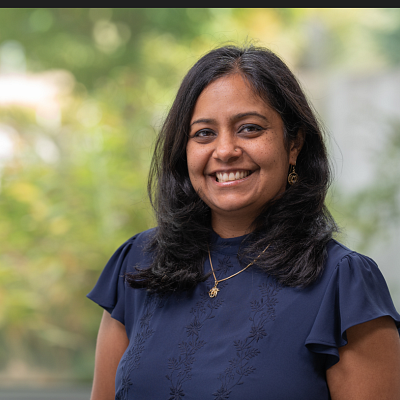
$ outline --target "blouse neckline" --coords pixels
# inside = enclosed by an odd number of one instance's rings
[[[211,237],[211,252],[215,252],[226,255],[237,255],[239,248],[243,241],[248,235],[247,234],[242,236],[231,238],[222,238],[216,233],[212,230]]]

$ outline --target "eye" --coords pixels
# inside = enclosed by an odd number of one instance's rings
[[[265,129],[261,127],[261,126],[253,124],[247,124],[240,127],[238,132],[241,133],[248,133],[252,134],[253,133],[257,133]]]
[[[215,135],[215,134],[212,130],[208,129],[202,129],[198,131],[191,137],[198,138],[208,138]]]

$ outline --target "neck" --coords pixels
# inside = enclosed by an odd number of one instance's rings
[[[232,238],[242,236],[251,232],[252,231],[251,224],[253,220],[248,218],[236,218],[232,216],[227,217],[212,213],[212,227],[214,231],[222,238]]]

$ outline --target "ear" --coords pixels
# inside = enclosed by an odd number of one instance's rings
[[[291,142],[289,156],[289,163],[292,165],[296,165],[296,161],[299,154],[303,146],[305,138],[305,134],[303,130],[301,129],[300,129],[297,134],[296,138]]]

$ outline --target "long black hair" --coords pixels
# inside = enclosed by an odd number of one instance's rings
[[[300,179],[292,186],[288,185],[282,196],[269,202],[253,223],[253,229],[242,244],[239,256],[244,263],[271,243],[270,248],[257,260],[257,266],[276,278],[280,283],[290,286],[306,286],[315,281],[323,269],[326,254],[325,247],[337,227],[324,202],[330,182],[330,168],[321,128],[297,80],[282,60],[268,49],[250,45],[245,47],[225,46],[211,51],[202,57],[189,71],[182,82],[174,102],[162,127],[156,143],[148,181],[148,193],[159,224],[147,249],[152,252],[153,262],[149,268],[140,268],[133,274],[128,275],[127,280],[132,287],[143,287],[159,293],[192,288],[209,277],[203,273],[203,265],[207,256],[211,230],[211,209],[202,201],[190,182],[187,165],[186,152],[190,122],[197,99],[205,88],[218,78],[232,74],[240,74],[249,82],[255,93],[279,114],[284,124],[284,139],[287,147],[300,136],[304,134],[304,144],[297,158],[296,169]]]

